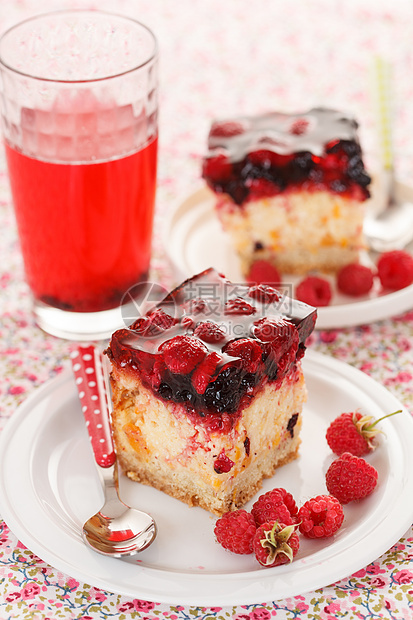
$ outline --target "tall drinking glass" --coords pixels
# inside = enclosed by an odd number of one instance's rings
[[[148,279],[156,183],[157,151],[157,42],[151,31],[142,24],[126,17],[97,11],[75,10],[55,12],[31,18],[9,29],[0,40],[0,71],[2,82],[2,121],[8,169],[27,281],[33,294],[35,315],[38,325],[46,331],[57,336],[81,340],[105,338],[122,324],[122,300],[128,297],[127,292]]]

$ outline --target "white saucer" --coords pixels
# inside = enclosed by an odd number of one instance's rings
[[[121,478],[121,493],[126,503],[153,514],[158,526],[158,536],[152,546],[133,558],[122,560],[101,556],[82,543],[81,532],[83,522],[101,507],[103,495],[95,467],[72,372],[66,371],[40,388],[12,415],[0,437],[0,513],[19,540],[44,561],[76,579],[106,590],[142,599],[173,604],[214,606],[254,604],[294,596],[323,587],[346,577],[375,560],[403,536],[411,524],[413,508],[413,421],[407,410],[382,422],[381,427],[385,434],[378,449],[366,458],[379,472],[379,483],[374,493],[363,501],[345,506],[345,521],[339,532],[330,539],[311,541],[302,537],[299,553],[291,564],[268,569],[262,568],[252,556],[238,556],[222,549],[214,540],[213,530],[216,517],[199,508],[192,508],[154,489]],[[341,362],[308,350],[304,359],[304,369],[309,395],[303,414],[302,442],[298,459],[278,469],[275,475],[264,483],[263,492],[281,486],[292,493],[299,505],[312,496],[326,493],[324,474],[334,457],[324,439],[329,422],[342,412],[357,408],[378,418],[403,407],[388,391],[365,374]],[[256,497],[246,507],[251,507]]]
[[[209,189],[203,187],[181,201],[171,213],[165,224],[164,235],[164,246],[180,280],[185,279],[210,267],[214,267],[233,282],[238,283],[245,281],[242,276],[238,259],[214,212],[214,198]],[[369,295],[358,298],[347,297],[335,290],[331,305],[319,308],[316,329],[340,328],[370,323],[403,313],[413,307],[413,285],[392,293],[382,294],[378,282]],[[413,191],[408,185],[402,185],[403,195],[408,195],[413,203]],[[297,277],[290,277],[292,287],[297,283]],[[330,277],[333,291],[335,289],[334,282]],[[374,261],[373,254],[369,260]],[[409,249],[413,252],[413,244]]]

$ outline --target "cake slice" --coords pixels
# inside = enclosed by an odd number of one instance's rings
[[[281,273],[304,274],[314,270],[333,274],[346,264],[358,261],[360,250],[364,247],[363,224],[370,180],[363,163],[356,121],[336,110],[317,108],[302,114],[272,113],[254,117],[250,116],[213,122],[208,137],[208,152],[203,162],[203,178],[216,195],[216,212],[240,260],[242,273],[248,281],[254,261],[267,261]]]
[[[317,310],[281,294],[272,287],[264,285],[250,286],[233,284],[212,268],[187,280],[168,295],[150,311],[127,328],[116,331],[106,352],[112,363],[111,379],[114,405],[112,420],[114,440],[120,465],[131,479],[150,485],[190,505],[197,505],[218,515],[242,506],[261,488],[263,478],[272,476],[278,467],[297,457],[300,440],[301,416],[306,390],[301,364],[307,338],[314,328]]]

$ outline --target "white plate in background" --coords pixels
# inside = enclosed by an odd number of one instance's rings
[[[173,265],[178,279],[184,280],[212,266],[233,282],[238,283],[244,281],[237,256],[214,211],[214,196],[208,188],[204,187],[196,191],[176,206],[165,223],[164,236],[164,246]],[[329,306],[319,308],[316,329],[340,328],[370,323],[403,313],[413,307],[413,285],[397,291],[385,294],[381,294],[378,280],[369,295],[356,298],[343,295],[335,290],[334,279],[329,277],[334,292],[332,301]],[[413,189],[407,185],[399,184],[399,191],[405,199],[410,199],[413,203]],[[301,278],[289,277],[290,283],[294,286]],[[368,258],[374,263],[373,252]],[[413,254],[413,244],[408,248]]]

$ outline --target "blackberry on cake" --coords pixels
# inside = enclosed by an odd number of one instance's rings
[[[265,261],[281,273],[294,274],[306,274],[314,270],[335,274],[344,265],[358,261],[360,251],[364,248],[363,227],[366,201],[369,197],[370,178],[365,169],[358,137],[358,125],[355,119],[335,110],[324,108],[314,108],[302,114],[271,113],[258,116],[247,116],[212,123],[208,139],[208,151],[203,161],[203,177],[215,196],[216,213],[239,258],[243,275],[250,282],[254,276],[254,263]]]
[[[301,363],[306,340],[314,328],[317,313],[314,308],[283,295],[270,286],[234,284],[211,268],[182,283],[145,315],[139,318],[129,327],[115,332],[106,352],[112,363],[111,379],[113,396],[112,426],[117,455],[121,467],[131,479],[150,485],[190,505],[197,505],[217,515],[240,508],[261,488],[263,479],[272,476],[277,468],[298,456],[303,403],[306,399],[306,389]]]

